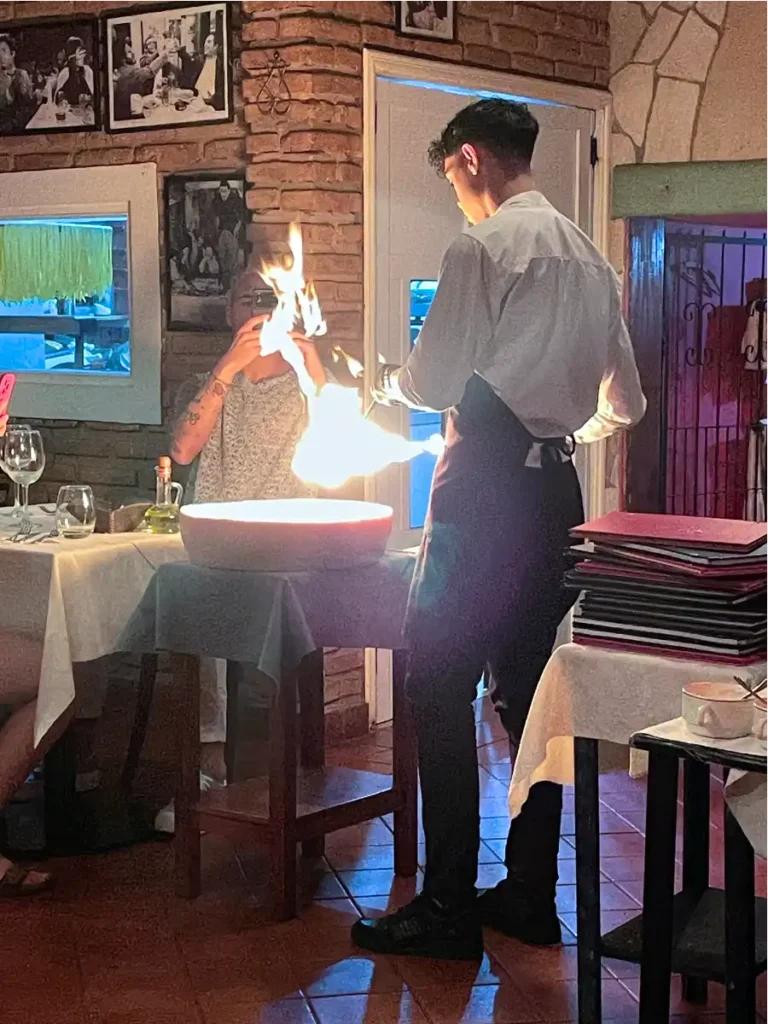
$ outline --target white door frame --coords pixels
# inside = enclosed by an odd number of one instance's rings
[[[364,226],[364,378],[367,394],[372,385],[377,365],[377,348],[375,342],[375,303],[377,264],[376,229],[376,81],[380,78],[425,82],[478,92],[484,91],[524,97],[594,111],[599,158],[594,172],[592,239],[603,254],[608,255],[611,174],[610,139],[612,100],[610,93],[593,88],[407,56],[365,48],[363,52],[363,192]],[[605,449],[603,441],[586,447],[584,468],[585,478],[585,501],[587,516],[593,518],[603,513],[605,506]],[[366,693],[372,721],[380,721],[377,712],[377,660],[374,651],[368,650],[365,661]],[[366,497],[371,497],[371,480],[365,480]],[[379,664],[379,675],[387,668]]]

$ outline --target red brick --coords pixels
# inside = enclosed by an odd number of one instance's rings
[[[405,50],[413,48],[414,40],[398,36],[394,29],[372,24],[363,24],[362,31],[363,43],[370,45],[401,49]]]
[[[73,13],[77,4],[70,2],[16,2],[14,5],[14,19],[20,20],[25,19],[30,19],[38,17],[61,16]]]
[[[581,18],[565,13],[558,14],[557,25],[557,30],[562,36],[580,40],[592,40],[596,38],[597,32],[595,21]]]
[[[317,152],[343,156],[360,156],[362,152],[361,138],[357,134],[326,131],[288,131],[282,138],[282,148],[285,153]]]
[[[340,70],[358,73],[362,73],[362,54],[359,49],[343,46],[336,46],[334,54],[334,67]]]
[[[55,133],[50,135],[9,136],[1,138],[2,151],[6,154],[14,153],[18,154],[25,153],[33,154],[46,153],[68,153],[73,152],[83,147],[84,134],[78,133]]]
[[[609,69],[605,68],[595,68],[595,84],[605,87],[609,86],[611,75]]]
[[[494,33],[496,44],[508,52],[517,52],[532,53],[536,51],[537,39],[535,33],[522,28],[499,25],[494,27]]]
[[[610,51],[608,46],[582,42],[581,46],[582,58],[582,63],[589,64],[602,68],[608,68],[609,65]]]
[[[204,157],[207,162],[235,165],[242,164],[245,148],[244,139],[235,139],[231,140],[218,140],[207,143],[204,147]]]
[[[278,160],[266,161],[250,165],[246,172],[248,181],[262,185],[279,185],[285,183],[313,183],[318,184],[343,182],[362,183],[362,168],[353,164],[338,164],[334,159],[315,160],[311,161],[305,160],[288,162]]]
[[[334,47],[329,44],[317,44],[306,43],[283,46],[280,51],[281,56],[290,63],[292,69],[296,70],[306,68],[312,70],[323,68],[333,70],[335,63]]]
[[[456,44],[441,42],[435,42],[416,38],[412,40],[413,44],[412,51],[417,55],[423,55],[451,61],[457,61],[461,60],[462,52],[461,44]]]
[[[569,61],[579,61],[581,56],[581,48],[578,42],[551,35],[541,35],[538,39],[537,53],[547,59]]]
[[[554,77],[554,62],[545,59],[541,57],[524,54],[512,54],[510,60],[510,66],[511,70],[541,77]]]
[[[37,154],[31,153],[16,155],[14,162],[14,168],[18,171],[24,171],[53,169],[71,167],[73,163],[73,154],[65,154],[43,153]]]
[[[13,159],[10,155],[0,154],[0,172],[8,172],[12,170],[13,164]]]
[[[362,196],[360,192],[327,190],[323,189],[286,189],[281,193],[280,206],[283,211],[289,211],[333,214],[337,213],[360,214],[362,210]]]
[[[542,10],[533,6],[532,4],[519,2],[514,4],[514,8],[511,19],[513,24],[529,29],[537,33],[542,32],[554,32],[557,22],[557,14],[552,11]]]
[[[244,42],[271,40],[277,40],[279,33],[278,21],[274,18],[265,18],[262,19],[246,21],[242,26],[241,31],[241,35]]]
[[[508,52],[490,47],[470,44],[464,47],[464,52],[465,60],[471,63],[489,67],[508,69],[510,62],[510,56]]]
[[[360,25],[349,21],[343,21],[338,18],[322,16],[308,16],[302,15],[296,16],[286,13],[280,18],[280,39],[301,38],[326,39],[349,44],[358,44],[363,40]]]
[[[555,62],[555,76],[565,80],[582,83],[593,84],[595,72],[593,68],[586,67],[563,62]]]
[[[179,171],[196,168],[200,160],[200,146],[196,143],[176,143],[167,145],[153,145],[139,146],[135,152],[135,158],[137,162],[155,162],[160,171]]]
[[[348,311],[346,312],[329,312],[326,317],[328,325],[328,332],[330,337],[337,338],[360,338],[363,329],[362,314],[354,311]]]
[[[246,149],[248,153],[253,155],[269,153],[274,153],[279,151],[279,138],[277,134],[273,132],[263,133],[264,134],[249,135],[246,140]]]
[[[249,209],[257,211],[277,208],[280,204],[280,193],[278,189],[262,188],[252,188],[246,191],[246,204]]]
[[[117,147],[112,149],[98,150],[88,150],[75,154],[74,164],[78,167],[86,167],[123,164],[131,162],[135,151],[129,147]]]
[[[464,16],[465,15],[459,14],[458,19],[458,37],[461,42],[483,45],[491,45],[492,41],[490,26],[487,20],[481,20]]]
[[[318,254],[313,256],[312,267],[312,274],[319,279],[340,282],[362,282],[363,268],[360,258],[354,255],[341,255],[335,254]]]
[[[393,7],[391,3],[370,0],[370,2],[348,2],[344,0],[342,10],[345,15],[359,17],[366,22],[375,22],[390,26],[393,22]]]
[[[332,102],[348,102],[352,100],[358,100],[362,98],[362,79],[358,76],[324,71],[310,72],[290,72],[286,73],[285,79],[292,96],[296,99],[306,99],[319,98],[328,100]]]

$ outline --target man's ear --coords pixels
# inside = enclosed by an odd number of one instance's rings
[[[477,150],[471,143],[466,143],[461,146],[461,153],[468,171],[473,176],[477,175],[479,168],[479,159]]]

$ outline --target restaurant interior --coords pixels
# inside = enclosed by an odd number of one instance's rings
[[[0,877],[0,1024],[737,1024],[766,1023],[766,210],[766,4],[748,2],[353,2],[29,3],[0,1]],[[385,389],[417,345],[445,271],[443,255],[468,225],[450,185],[430,167],[429,145],[461,109],[480,100],[524,102],[540,126],[532,167],[536,188],[613,270],[647,410],[629,429],[565,449],[580,482],[584,518],[565,527],[556,585],[567,613],[517,732],[509,728],[491,667],[479,667],[472,688],[480,821],[476,889],[494,891],[511,876],[511,825],[546,787],[563,793],[554,899],[556,936],[545,941],[485,924],[479,956],[395,955],[363,948],[361,925],[393,913],[421,893],[436,844],[425,836],[418,764],[428,744],[410,683],[417,658],[405,627],[437,528],[429,497],[451,445],[453,412],[390,402]],[[483,593],[468,579],[436,598],[468,628]],[[542,466],[555,449],[529,436]],[[255,357],[270,369],[248,376]]]

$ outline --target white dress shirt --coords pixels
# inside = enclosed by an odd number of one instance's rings
[[[494,215],[459,235],[445,253],[435,297],[413,350],[404,366],[391,374],[388,396],[409,406],[443,411],[459,403],[469,378],[476,372],[487,382],[535,438],[552,438],[573,435],[581,443],[599,440],[638,421],[645,412],[645,403],[627,329],[622,317],[619,281],[613,270],[586,235],[536,191],[529,191],[505,201]]]

